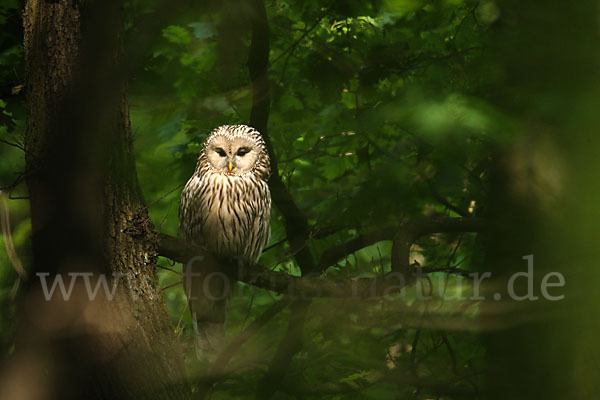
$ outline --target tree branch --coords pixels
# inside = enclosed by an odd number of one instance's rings
[[[347,242],[337,246],[332,247],[323,252],[318,263],[318,269],[323,270],[328,267],[335,264],[337,261],[345,258],[351,254],[363,248],[384,240],[391,240],[396,230],[393,228],[386,228],[364,234],[359,236]]]
[[[3,143],[10,146],[15,147],[23,151],[25,151],[25,149],[23,145],[18,143],[14,143],[3,139],[0,139],[0,143]]]
[[[416,274],[405,277],[401,274],[389,274],[383,277],[375,278],[331,279],[325,278],[318,275],[310,275],[299,277],[290,275],[284,272],[272,271],[258,265],[250,268],[237,269],[237,275],[232,277],[239,281],[287,295],[294,299],[305,299],[326,297],[339,298],[370,298],[379,297],[391,294],[400,290],[415,278]],[[158,249],[160,255],[182,263],[198,261],[211,263],[218,262],[206,249],[188,244],[183,240],[164,234],[158,234],[159,238]]]
[[[327,251],[331,257],[355,252],[366,246],[381,240],[394,240],[403,244],[395,244],[392,256],[392,273],[376,278],[329,279],[317,274],[308,274],[301,277],[293,276],[283,272],[273,271],[259,265],[247,268],[237,269],[235,279],[259,287],[288,295],[294,298],[306,299],[323,297],[342,298],[371,298],[389,295],[399,291],[423,273],[443,272],[457,274],[463,274],[468,272],[457,268],[445,267],[422,267],[417,270],[409,262],[408,257],[409,245],[421,236],[432,233],[461,231],[474,232],[482,230],[483,220],[476,218],[445,218],[435,220],[404,223],[400,228],[387,228],[367,234]],[[182,263],[198,260],[206,262],[219,262],[204,248],[191,245],[180,239],[164,234],[159,234],[158,250],[160,255]]]
[[[367,233],[359,236],[345,243],[327,249],[321,256],[318,263],[318,269],[321,271],[361,249],[381,241],[388,240],[394,240],[396,245],[396,250],[397,254],[392,254],[392,263],[396,262],[394,270],[398,270],[407,265],[409,261],[406,246],[410,246],[417,239],[422,236],[427,234],[447,232],[477,232],[483,230],[483,221],[479,218],[444,218],[421,221],[403,223],[398,227],[389,227]],[[402,252],[399,248],[400,242],[404,243]],[[406,254],[406,257],[400,255],[400,253]]]

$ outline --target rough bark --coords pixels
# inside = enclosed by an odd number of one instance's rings
[[[24,15],[27,80],[28,117],[26,143],[27,181],[31,206],[33,273],[50,273],[47,279],[51,284],[55,276],[61,275],[68,286],[75,272],[89,274],[92,289],[100,276],[115,277],[116,295],[113,300],[101,288],[95,299],[91,298],[81,275],[76,277],[73,292],[68,300],[63,300],[57,290],[51,300],[45,300],[41,290],[40,280],[34,277],[26,290],[23,313],[16,353],[6,369],[12,371],[12,385],[3,387],[3,398],[14,398],[28,391],[43,391],[46,398],[130,398],[183,399],[191,395],[183,374],[182,353],[177,345],[153,266],[157,259],[157,250],[152,239],[153,227],[147,215],[136,174],[126,92],[126,77],[121,62],[123,9],[119,2],[29,0]],[[35,388],[25,383],[39,379]],[[44,370],[53,371],[50,377]]]

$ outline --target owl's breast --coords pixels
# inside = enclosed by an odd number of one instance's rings
[[[225,257],[240,258],[247,262],[252,263],[256,262],[268,238],[270,229],[270,194],[266,182],[251,176],[228,176],[220,174],[207,174],[195,184],[195,193],[191,195],[198,220],[193,239],[197,242],[201,242],[215,253]]]

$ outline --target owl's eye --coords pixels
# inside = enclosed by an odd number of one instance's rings
[[[251,151],[251,149],[244,147],[242,148],[241,148],[237,151],[237,155],[239,156],[243,156]]]
[[[215,148],[215,152],[217,152],[221,157],[225,157],[226,156],[226,152],[221,148]]]

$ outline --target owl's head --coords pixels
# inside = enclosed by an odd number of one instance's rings
[[[264,140],[258,131],[251,127],[244,125],[224,125],[213,130],[206,140],[201,154],[200,163],[205,156],[209,169],[213,172],[221,173],[227,175],[241,175],[256,174],[264,179],[268,178],[270,171],[270,166],[268,153]]]

